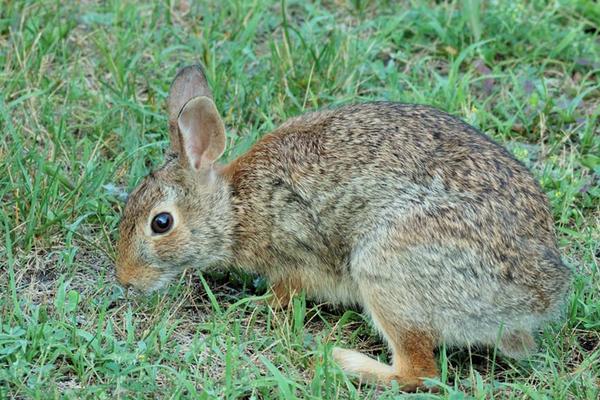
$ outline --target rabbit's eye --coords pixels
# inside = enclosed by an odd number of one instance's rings
[[[153,218],[151,225],[152,230],[154,233],[161,234],[165,233],[171,229],[173,222],[173,218],[171,214],[166,212],[158,214]]]

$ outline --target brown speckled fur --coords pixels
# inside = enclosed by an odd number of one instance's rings
[[[209,127],[200,132],[182,132],[178,113],[193,96],[212,97],[200,68],[189,67],[179,73],[171,88],[169,106],[172,149],[163,167],[146,178],[130,196],[121,225],[116,274],[120,282],[148,290],[158,288],[186,267],[218,266],[256,272],[269,278],[279,304],[285,305],[293,294],[304,289],[309,297],[338,304],[359,305],[367,312],[393,352],[391,367],[350,350],[334,349],[334,357],[345,370],[366,379],[384,382],[396,379],[407,391],[421,386],[423,378],[437,376],[433,350],[441,341],[451,345],[496,345],[509,356],[520,357],[535,349],[531,331],[558,314],[569,287],[570,273],[561,261],[555,242],[552,219],[546,199],[527,169],[496,144],[459,119],[427,106],[380,102],[351,105],[307,114],[290,120],[255,144],[248,152],[224,167],[213,163],[222,150],[224,135]],[[167,210],[175,216],[175,227],[163,235],[152,234],[149,227],[152,216]],[[186,118],[198,118],[199,123],[219,119],[212,101],[203,100],[204,108],[195,115],[193,106]],[[193,137],[210,151],[188,145]],[[187,162],[192,156],[202,160],[201,166]]]

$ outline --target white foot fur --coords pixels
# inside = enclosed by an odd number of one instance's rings
[[[389,380],[394,374],[394,370],[391,366],[384,364],[357,351],[334,347],[332,353],[333,358],[340,367],[348,374],[356,376],[365,381],[377,381],[384,382]]]

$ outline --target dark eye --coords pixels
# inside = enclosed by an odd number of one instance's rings
[[[165,233],[171,229],[173,223],[173,219],[172,215],[166,212],[158,214],[153,218],[151,225],[152,230],[154,233],[161,234]]]

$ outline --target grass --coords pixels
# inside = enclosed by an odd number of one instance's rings
[[[386,360],[386,349],[357,310],[338,310],[297,299],[287,312],[273,312],[264,304],[264,281],[232,273],[201,274],[190,270],[166,291],[154,295],[126,297],[113,278],[114,240],[125,192],[160,162],[167,143],[165,101],[169,83],[179,67],[199,60],[205,65],[228,130],[228,160],[244,152],[257,139],[289,117],[317,107],[370,99],[381,99],[432,104],[461,117],[507,147],[531,168],[551,200],[563,259],[577,272],[565,319],[545,328],[540,337],[540,353],[519,362],[496,357],[494,351],[439,349],[441,398],[596,399],[600,396],[600,277],[599,273],[600,171],[600,12],[594,0],[570,0],[513,2],[468,0],[440,2],[340,0],[309,4],[302,1],[219,1],[77,2],[0,0],[0,20],[0,208],[0,398],[332,398],[397,398],[398,388],[373,388],[345,378],[327,355],[334,344],[361,349]]]

